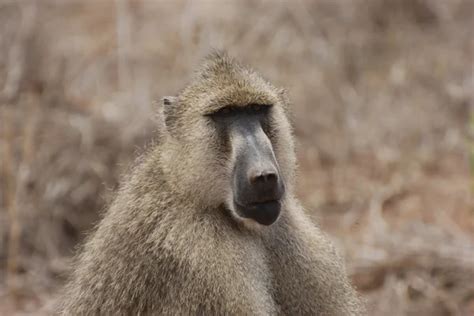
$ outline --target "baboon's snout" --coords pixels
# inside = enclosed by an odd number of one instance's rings
[[[257,166],[251,166],[247,173],[247,182],[241,185],[248,186],[242,190],[247,193],[246,200],[251,204],[262,203],[272,201],[280,200],[283,194],[284,189],[277,170],[277,169],[269,158],[267,162],[263,162],[264,166],[263,167],[261,161],[254,163]]]
[[[244,128],[234,134],[234,139],[237,143],[233,179],[233,186],[234,204],[238,215],[245,218],[250,218],[263,225],[270,225],[278,219],[281,208],[281,201],[285,191],[285,187],[279,172],[279,167],[275,157],[271,143],[259,124],[252,125],[248,121]]]

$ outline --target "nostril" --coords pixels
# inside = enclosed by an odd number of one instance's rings
[[[277,180],[277,176],[275,172],[268,171],[264,171],[262,172],[254,173],[249,177],[250,183],[254,184],[259,183],[276,182]]]
[[[275,173],[271,172],[267,173],[262,173],[261,177],[262,177],[264,182],[267,182],[276,181],[277,178]]]

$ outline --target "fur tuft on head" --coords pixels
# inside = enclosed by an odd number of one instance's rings
[[[276,104],[282,102],[279,95],[279,90],[272,85],[251,69],[242,65],[222,51],[216,51],[206,57],[202,65],[198,70],[194,77],[193,84],[189,85],[180,95],[180,99],[184,105],[190,105],[188,101],[198,102],[191,105],[198,111],[205,112],[218,110],[220,107],[228,105],[239,106],[243,106],[254,103],[257,104]]]

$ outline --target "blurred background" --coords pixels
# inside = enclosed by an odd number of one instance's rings
[[[144,1],[134,0],[66,1],[0,0],[0,314],[49,315],[55,295],[65,279],[73,251],[94,224],[111,198],[121,175],[158,133],[156,121],[161,96],[176,94],[187,82],[193,69],[211,48],[222,48],[259,71],[278,86],[286,87],[291,97],[299,163],[298,193],[311,216],[327,231],[345,257],[350,277],[368,304],[369,315],[474,315],[474,109],[474,0],[403,0],[233,1]]]

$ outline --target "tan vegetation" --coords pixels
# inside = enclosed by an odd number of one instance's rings
[[[300,164],[299,194],[308,209],[344,252],[353,281],[368,300],[371,315],[470,315],[474,313],[474,206],[469,151],[472,144],[473,70],[474,42],[474,2],[469,0],[359,0],[355,1],[333,0],[279,2],[269,1],[198,2],[176,1],[7,1],[0,2],[0,312],[23,311],[37,313],[48,308],[56,290],[63,281],[73,249],[98,218],[101,209],[108,202],[121,174],[157,133],[158,100],[183,88],[189,73],[211,47],[223,48],[258,69],[278,85],[287,87],[292,101]]]

